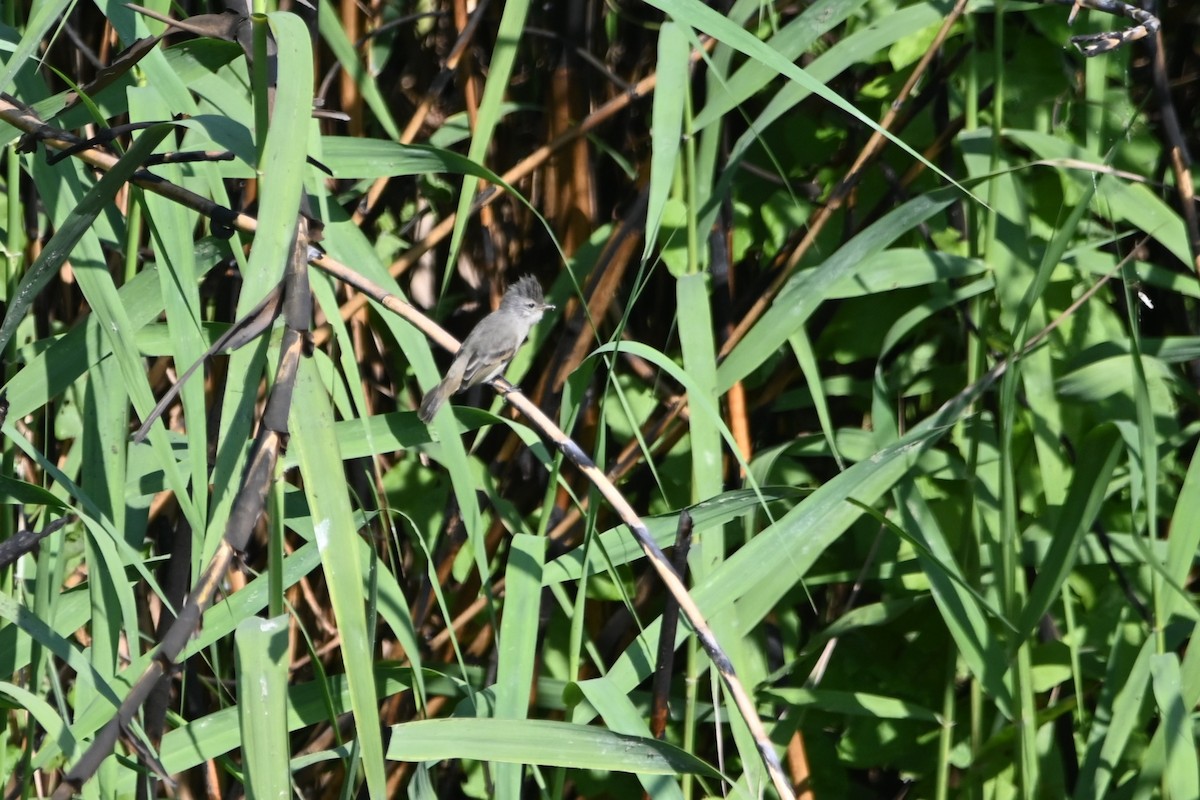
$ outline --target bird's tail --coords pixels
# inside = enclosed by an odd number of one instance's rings
[[[425,394],[418,410],[418,417],[424,423],[429,424],[440,408],[453,392],[453,388],[449,386],[447,380],[443,379],[435,387]]]
[[[465,363],[463,359],[456,358],[450,367],[445,377],[432,389],[424,396],[418,410],[418,416],[421,421],[426,424],[430,423],[440,408],[451,395],[460,389],[462,380]]]

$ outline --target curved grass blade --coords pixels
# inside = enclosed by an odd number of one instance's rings
[[[450,718],[418,721],[392,726],[388,755],[390,759],[408,761],[433,761],[451,758],[465,758],[514,763],[667,775],[687,773],[717,775],[711,767],[683,750],[649,737],[635,737],[592,726],[544,720],[513,720]]]

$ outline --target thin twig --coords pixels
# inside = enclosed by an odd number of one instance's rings
[[[1086,57],[1095,57],[1112,51],[1120,47],[1141,39],[1154,36],[1160,30],[1160,22],[1156,17],[1143,9],[1117,0],[1041,0],[1045,3],[1072,6],[1067,21],[1072,24],[1080,8],[1087,8],[1132,19],[1138,24],[1124,30],[1074,36],[1069,41]]]
[[[75,515],[67,515],[47,524],[39,531],[22,530],[15,533],[8,539],[0,543],[0,569],[4,568],[13,563],[22,556],[34,550],[44,538],[59,530],[68,523],[76,519]]]
[[[652,735],[660,739],[664,736],[669,717],[669,699],[679,612],[678,604],[668,598],[662,613],[652,692],[652,701],[650,726]],[[686,573],[688,555],[692,544],[693,521],[689,512],[685,509],[679,515],[672,559],[673,567],[682,575]]]

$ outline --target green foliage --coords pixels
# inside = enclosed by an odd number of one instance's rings
[[[599,4],[582,20],[530,2],[486,5],[464,34],[453,4],[321,4],[318,12],[272,11],[246,27],[273,40],[271,63],[220,37],[173,34],[103,86],[83,53],[120,65],[116,51],[162,26],[117,2],[5,4],[0,29],[4,394],[0,541],[71,518],[0,575],[0,779],[7,792],[52,791],[116,712],[234,525],[266,399],[287,390],[291,442],[263,486],[267,512],[182,651],[186,663],[145,703],[86,789],[91,797],[130,797],[160,769],[194,793],[214,773],[224,794],[439,797],[760,797],[774,792],[753,740],[689,629],[664,622],[670,602],[627,529],[566,459],[487,391],[461,396],[427,428],[412,411],[447,359],[416,326],[311,268],[313,341],[293,383],[279,379],[290,336],[275,326],[195,373],[143,444],[129,437],[170,384],[278,284],[291,257],[302,198],[323,252],[464,335],[508,282],[532,272],[556,304],[507,371],[616,482],[664,549],[691,514],[687,585],[754,699],[799,795],[810,797],[1199,797],[1200,775],[1192,712],[1200,698],[1200,650],[1191,641],[1200,612],[1191,578],[1200,536],[1195,255],[1148,71],[1139,44],[1085,62],[1066,49],[1068,6],[975,2],[958,18],[944,0],[820,0],[799,6],[654,0],[645,5]],[[80,137],[123,123],[104,174],[17,130],[22,109]],[[130,180],[144,165],[160,181],[257,219],[253,234]],[[229,160],[150,161],[163,153],[217,151]],[[1165,46],[1190,50],[1196,24],[1181,20]],[[345,112],[344,120],[313,119],[313,105]],[[659,685],[660,636],[674,646]]]

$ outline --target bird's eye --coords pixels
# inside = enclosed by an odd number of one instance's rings
[[[532,309],[534,309],[536,305],[534,301],[528,301],[527,304],[527,308]]]

